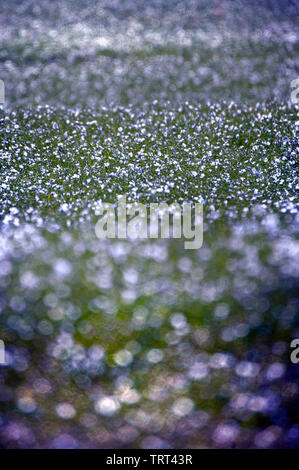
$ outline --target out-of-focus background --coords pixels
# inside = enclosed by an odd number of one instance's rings
[[[46,103],[57,105],[86,106],[104,104],[140,104],[157,99],[176,102],[184,100],[249,100],[254,101],[277,98],[286,98],[289,94],[289,86],[298,66],[297,34],[298,28],[298,2],[289,0],[238,1],[198,0],[175,1],[163,0],[146,2],[140,1],[73,1],[12,1],[2,1],[0,14],[1,30],[1,78],[6,81],[7,102],[21,105]]]

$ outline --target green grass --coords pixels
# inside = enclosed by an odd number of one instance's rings
[[[1,135],[3,151],[1,165],[2,202],[0,214],[3,220],[13,208],[17,208],[20,221],[29,220],[33,217],[41,216],[45,219],[57,219],[74,224],[79,220],[94,220],[95,203],[100,200],[116,203],[117,195],[126,194],[128,199],[147,203],[163,201],[170,203],[203,200],[205,204],[205,217],[209,218],[215,212],[229,216],[241,214],[258,204],[264,204],[273,211],[292,210],[298,182],[298,163],[294,119],[294,110],[275,103],[242,106],[222,104],[199,106],[188,104],[177,106],[153,104],[138,108],[115,108],[98,112],[86,109],[79,112],[42,106],[37,110],[25,111],[21,109],[3,117],[3,123]]]

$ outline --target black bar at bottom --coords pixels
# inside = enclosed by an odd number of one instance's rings
[[[18,450],[11,449],[3,451],[0,455],[7,458],[7,462],[11,464],[20,462],[23,466],[27,462],[31,464],[43,465],[45,461],[48,465],[67,462],[68,467],[74,463],[78,468],[85,467],[90,463],[97,466],[94,468],[111,468],[116,466],[133,469],[134,468],[138,469],[172,467],[203,468],[203,465],[224,464],[233,464],[238,465],[246,463],[246,465],[254,465],[264,463],[268,465],[272,463],[286,465],[289,459],[294,458],[299,449],[279,450],[281,449],[265,450],[243,450],[239,449],[219,450],[206,449],[176,450],[156,450],[152,449],[148,450],[143,450],[125,449],[119,450],[111,449],[97,450],[93,449],[89,450]]]

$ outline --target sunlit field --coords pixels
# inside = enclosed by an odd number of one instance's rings
[[[0,338],[5,344],[6,365],[0,365],[0,448],[299,448],[299,366],[290,361],[292,339],[299,338],[299,239],[298,211],[299,163],[296,107],[290,101],[291,81],[299,77],[298,44],[298,2],[286,1],[149,0],[68,1],[2,1],[0,9],[0,78],[5,84],[5,102],[0,114]],[[121,194],[130,202],[203,203],[203,246],[197,250],[184,250],[184,239],[98,239],[95,232],[99,201],[115,203]]]

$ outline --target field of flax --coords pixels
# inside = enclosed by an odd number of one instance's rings
[[[5,85],[5,102],[0,112],[0,338],[5,344],[6,365],[0,365],[0,447],[5,448],[240,448],[299,447],[299,367],[290,361],[292,339],[299,338],[299,216],[298,209],[299,169],[296,107],[290,104],[291,81],[299,77],[298,44],[298,3],[294,1],[141,0],[65,1],[2,0],[0,11],[0,77]],[[99,240],[95,233],[98,201],[115,203],[120,194],[132,202],[203,202],[204,220],[203,248],[187,251],[181,239]]]

